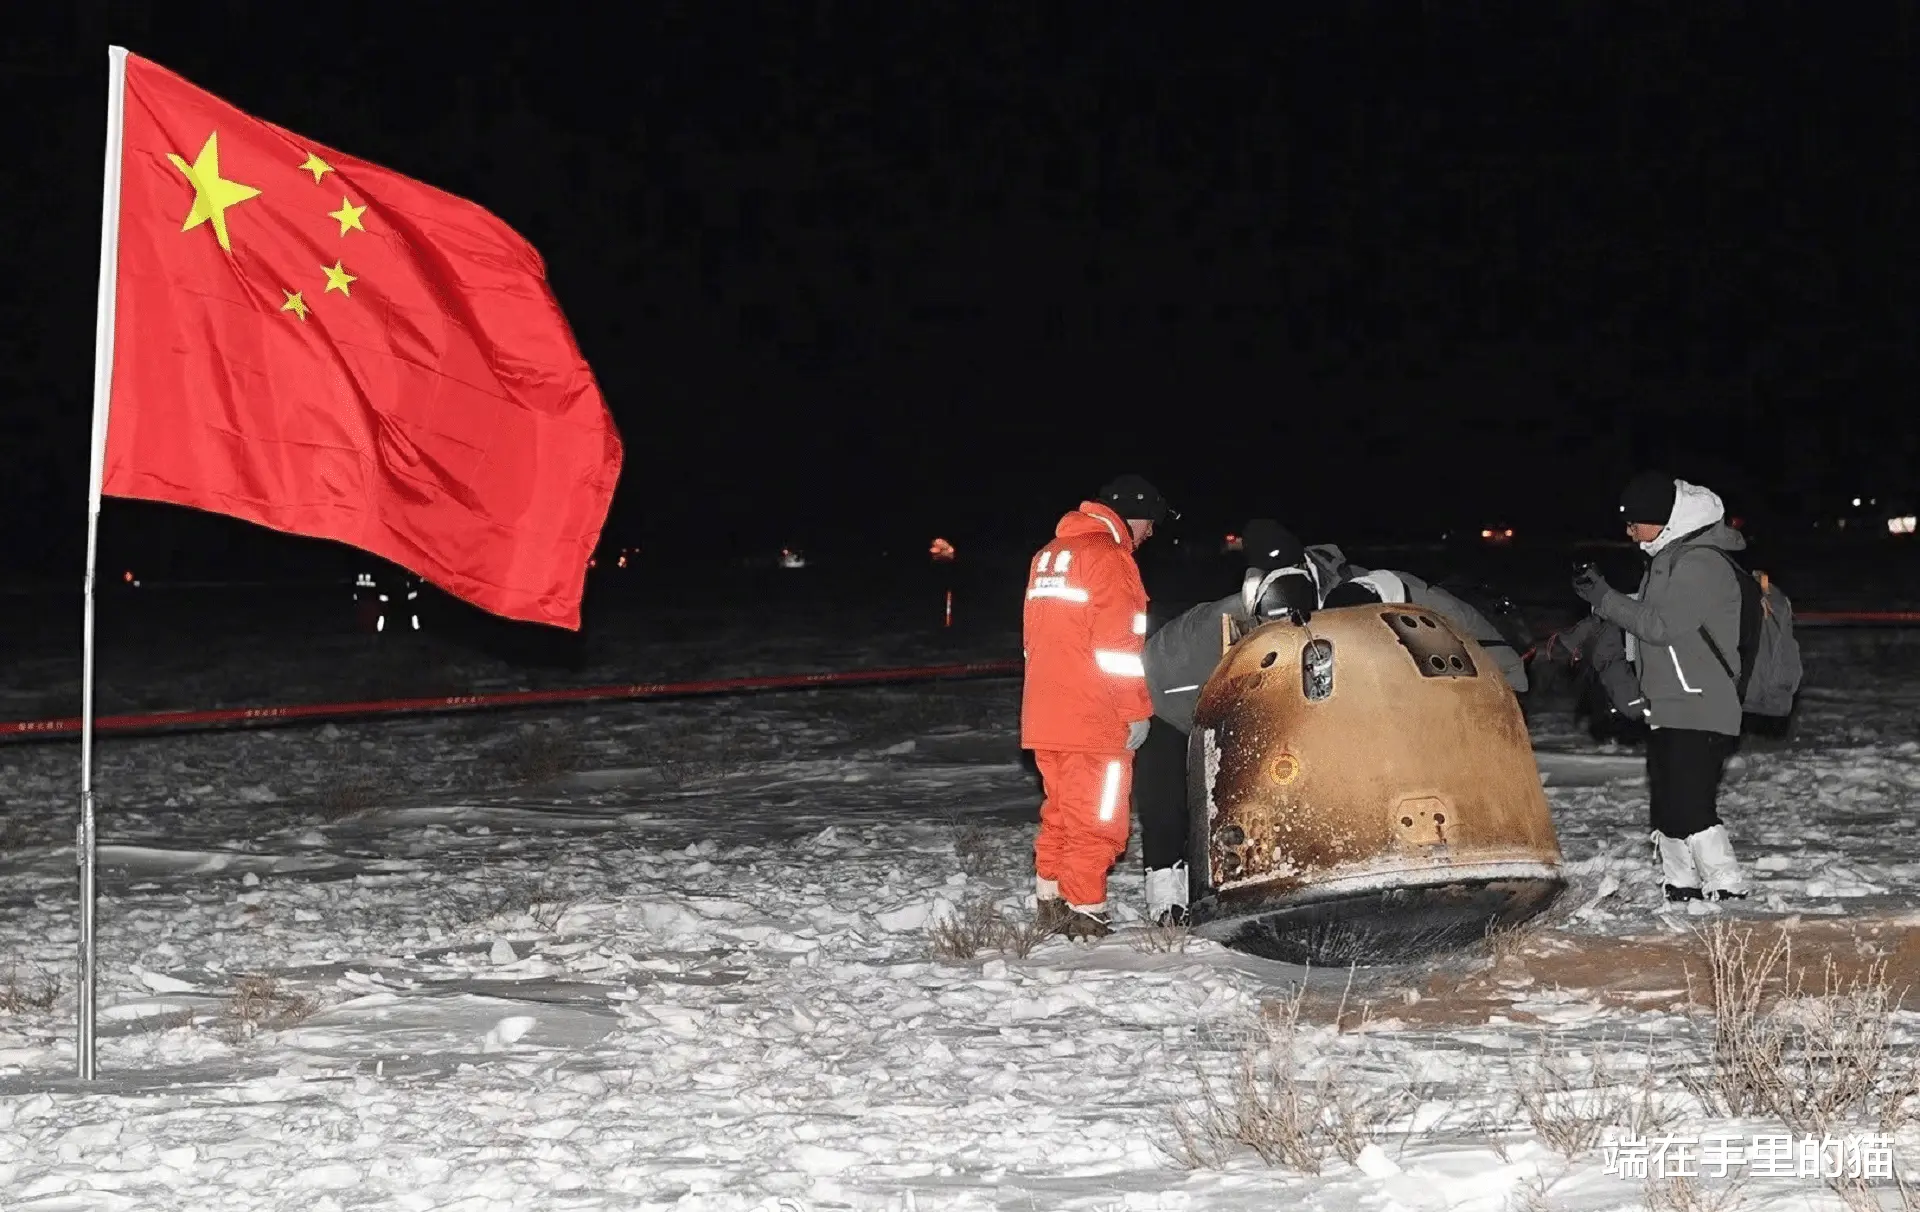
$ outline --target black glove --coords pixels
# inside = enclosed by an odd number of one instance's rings
[[[1612,588],[1601,572],[1594,564],[1585,564],[1576,571],[1572,579],[1572,586],[1576,594],[1591,605],[1597,605]]]

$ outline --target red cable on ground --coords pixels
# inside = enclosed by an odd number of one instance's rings
[[[1920,625],[1920,611],[1807,611],[1795,613],[1795,624],[1826,625]]]
[[[593,687],[302,705],[129,713],[95,717],[94,726],[98,732],[127,732],[197,726],[332,719],[372,715],[409,714],[591,702],[691,697],[850,685],[1011,676],[1021,673],[1023,663],[1014,659],[945,665],[719,679],[671,683],[639,683]],[[48,720],[0,722],[0,738],[53,738],[79,734],[82,720],[75,717]]]
[[[98,732],[132,732],[238,724],[322,720],[378,715],[415,714],[583,703],[691,697],[852,685],[1014,676],[1024,667],[1017,659],[943,665],[703,680],[673,683],[637,683],[578,688],[301,705],[128,713],[97,717],[94,726]],[[1796,614],[1796,626],[1920,626],[1920,611],[1809,611]],[[78,717],[0,722],[0,739],[53,739],[79,734],[81,722]]]

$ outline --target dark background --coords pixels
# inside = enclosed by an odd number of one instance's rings
[[[1459,4],[1179,5],[668,4],[664,5],[23,5],[0,27],[0,92],[8,118],[0,312],[0,498],[11,578],[77,572],[83,525],[107,43],[119,42],[256,114],[482,202],[536,244],[617,417],[629,455],[606,541],[659,553],[769,554],[778,549],[920,552],[936,532],[969,547],[1026,547],[1115,471],[1145,472],[1185,509],[1195,546],[1256,510],[1286,518],[1308,539],[1408,538],[1509,524],[1523,537],[1612,533],[1618,482],[1647,462],[1713,485],[1762,533],[1829,524],[1851,499],[1909,493],[1920,458],[1915,412],[1915,5]],[[109,554],[199,573],[325,561],[319,546],[155,506],[111,503],[102,534]]]

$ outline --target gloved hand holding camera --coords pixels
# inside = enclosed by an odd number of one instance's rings
[[[1572,579],[1572,586],[1576,594],[1591,605],[1597,606],[1611,588],[1604,575],[1597,566],[1591,563],[1586,563],[1577,567]]]

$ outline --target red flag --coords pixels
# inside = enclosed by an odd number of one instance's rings
[[[481,207],[250,116],[152,63],[127,56],[112,381],[103,492],[218,511],[291,533],[338,540],[390,559],[478,606],[512,618],[577,628],[584,578],[619,472],[623,448],[596,384],[546,283],[543,261],[525,240]],[[528,147],[526,173],[552,173]]]

